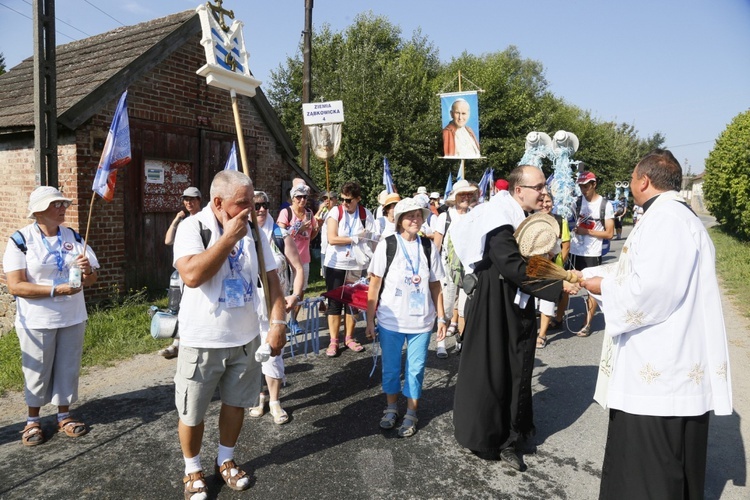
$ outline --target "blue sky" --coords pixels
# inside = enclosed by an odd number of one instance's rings
[[[358,13],[369,11],[387,17],[408,38],[417,28],[433,42],[444,62],[466,51],[475,55],[503,50],[512,44],[518,47],[522,56],[543,63],[550,90],[570,103],[591,112],[596,118],[633,124],[642,138],[661,131],[677,158],[695,174],[703,171],[704,161],[721,132],[736,115],[750,109],[750,0],[591,0],[547,1],[465,0],[461,2],[437,0],[316,0],[313,12],[314,26],[329,23],[335,31],[348,27]],[[270,71],[297,52],[304,23],[304,0],[225,0],[224,7],[235,11],[236,17],[245,22],[244,32],[252,71],[259,79],[269,82]],[[199,4],[193,0],[56,0],[58,45],[116,28],[192,8]],[[31,0],[0,0],[0,49],[9,68],[32,54]],[[464,8],[463,14],[452,10],[458,3]]]

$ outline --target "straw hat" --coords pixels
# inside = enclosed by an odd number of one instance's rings
[[[73,202],[70,198],[66,198],[58,189],[50,186],[40,186],[33,191],[30,196],[28,208],[29,210],[28,218],[35,218],[34,213],[42,212],[46,210],[52,202],[59,201]]]
[[[383,203],[383,207],[387,207],[389,205],[397,203],[402,200],[401,199],[400,195],[397,193],[389,193],[385,198]]]
[[[538,255],[544,255],[550,252],[554,247],[560,234],[560,229],[556,219],[551,215],[543,213],[536,213],[526,218],[519,226],[514,234],[522,256],[527,257]]]
[[[426,220],[430,212],[429,209],[421,207],[417,201],[412,198],[405,198],[398,202],[394,210],[394,217],[397,227],[400,222],[400,216],[406,213],[416,210],[420,210],[422,214],[424,220]]]

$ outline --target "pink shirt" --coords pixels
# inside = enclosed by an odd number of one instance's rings
[[[310,237],[313,231],[317,229],[318,225],[317,221],[311,212],[306,210],[306,214],[311,221],[310,227],[304,231],[298,231],[303,221],[296,216],[293,209],[290,206],[289,212],[286,208],[281,210],[277,219],[277,223],[286,229],[292,237],[298,250],[302,264],[307,264],[311,262],[310,247]],[[288,218],[288,213],[291,213],[291,222]]]

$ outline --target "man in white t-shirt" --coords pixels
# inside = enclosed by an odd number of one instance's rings
[[[204,416],[218,385],[222,402],[219,419],[219,448],[214,472],[233,490],[244,490],[250,486],[250,478],[233,461],[233,452],[244,421],[244,409],[255,406],[260,387],[261,365],[255,359],[255,352],[260,345],[259,316],[270,318],[270,327],[267,339],[272,356],[279,355],[285,343],[285,309],[274,257],[267,238],[260,237],[260,246],[266,266],[268,290],[272,311],[266,309],[263,290],[258,288],[259,265],[254,237],[249,228],[248,216],[253,204],[254,189],[251,179],[239,171],[225,170],[215,175],[210,190],[210,201],[204,209],[179,225],[174,242],[174,265],[185,284],[179,315],[181,342],[175,379],[175,401],[179,415],[178,432],[185,463],[185,498],[207,498],[207,488],[200,460],[200,451],[204,429]]]
[[[597,180],[595,174],[590,171],[585,171],[579,175],[577,182],[582,192],[581,204],[575,228],[571,235],[571,245],[570,252],[574,269],[581,271],[586,268],[601,265],[603,240],[612,238],[614,234],[614,211],[611,203],[596,193]],[[597,307],[595,299],[589,295],[588,300],[586,323],[577,336],[586,337],[590,335],[590,324]],[[601,205],[605,204],[603,211]]]

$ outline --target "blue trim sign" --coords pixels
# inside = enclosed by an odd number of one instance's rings
[[[303,103],[303,122],[305,126],[344,122],[344,117],[343,102],[339,99],[338,101]]]

